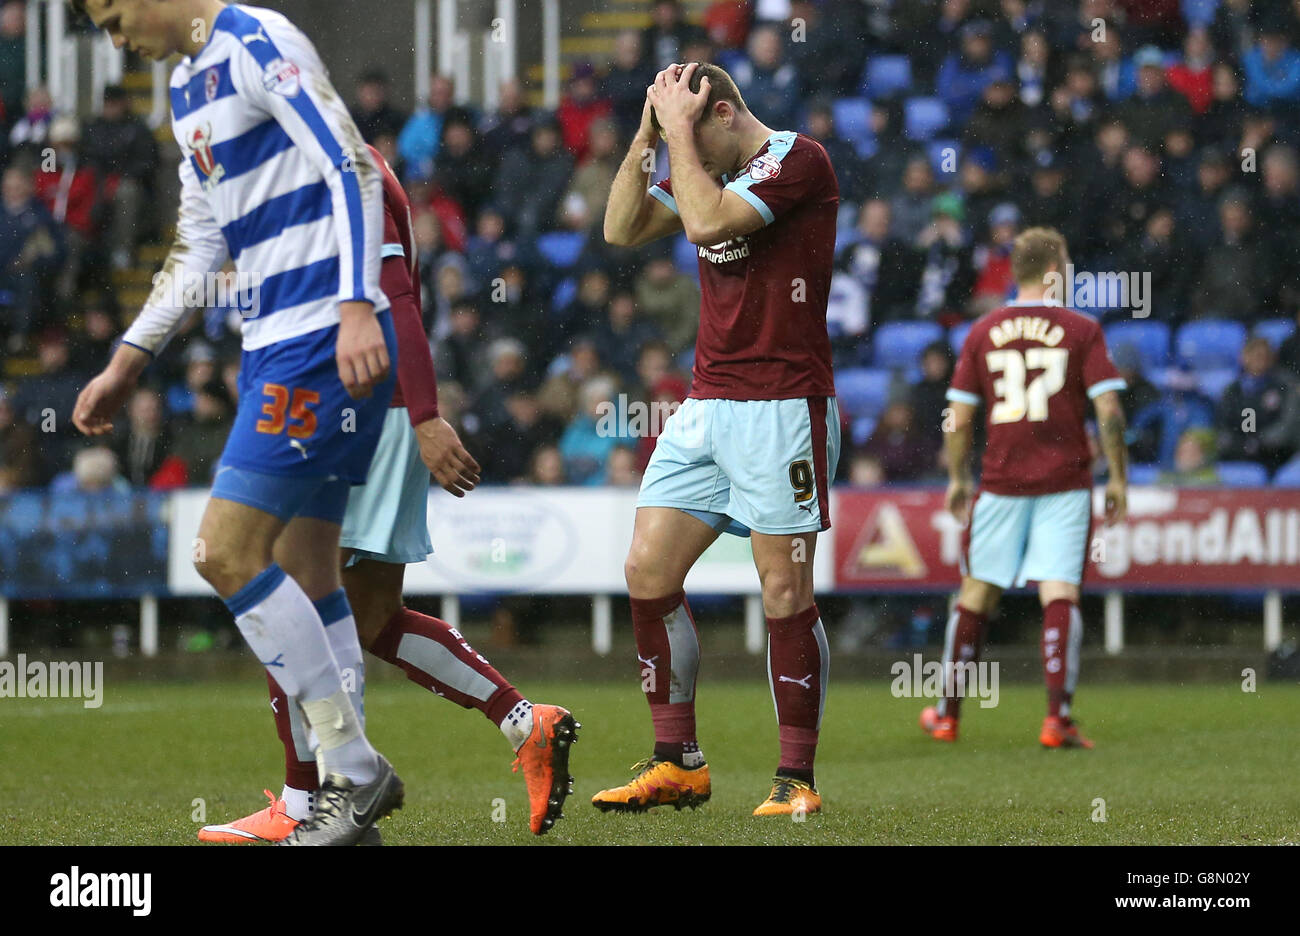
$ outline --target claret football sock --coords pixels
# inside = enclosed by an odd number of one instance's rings
[[[464,707],[477,709],[500,728],[515,750],[532,730],[531,706],[515,688],[448,623],[403,607],[389,621],[368,649],[378,657],[401,668],[413,682]]]
[[[782,618],[767,618],[769,634],[769,677],[777,715],[781,756],[779,769],[787,775],[804,779],[803,772],[811,779],[829,671],[829,650],[818,607],[814,604],[797,614]]]
[[[632,621],[638,656],[638,676],[650,707],[655,736],[655,757],[689,769],[697,768],[705,762],[697,740],[694,702],[699,660],[699,647],[697,630],[684,593],[680,592],[654,599],[630,598]]]
[[[1047,692],[1048,716],[1069,718],[1073,693],[1077,683],[1082,632],[1082,622],[1079,607],[1067,599],[1057,599],[1047,604],[1043,611],[1043,631],[1041,647]]]
[[[950,614],[945,637],[944,659],[945,686],[952,689],[952,694],[941,699],[936,707],[939,718],[959,718],[962,692],[958,692],[955,679],[949,684],[948,674],[954,665],[978,662],[986,628],[987,615],[977,613],[957,604]]]

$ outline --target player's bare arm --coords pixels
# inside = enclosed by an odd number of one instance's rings
[[[695,138],[696,127],[704,113],[709,95],[709,80],[703,77],[698,93],[690,91],[690,82],[698,63],[690,63],[676,77],[669,71],[661,72],[648,92],[648,99],[663,130],[668,145],[671,177],[682,226],[689,240],[696,245],[712,245],[758,230],[766,223],[759,212],[738,195],[724,190],[705,168]]]
[[[604,220],[604,237],[610,245],[634,247],[680,231],[683,224],[677,215],[647,192],[651,181],[654,155],[659,139],[653,120],[650,101],[647,94],[640,125],[612,185]]]
[[[1125,420],[1118,393],[1112,390],[1098,395],[1094,401],[1100,444],[1107,461],[1109,470],[1105,494],[1105,519],[1108,526],[1124,520],[1127,510],[1127,450],[1124,442]]]
[[[441,417],[434,417],[419,424],[415,429],[422,460],[440,486],[453,496],[462,497],[480,482],[481,467],[463,445],[454,428]]]
[[[944,444],[949,473],[949,484],[945,497],[945,507],[958,519],[965,523],[973,492],[973,484],[970,460],[973,438],[973,422],[975,407],[967,402],[949,401],[950,412],[949,421],[944,427]]]

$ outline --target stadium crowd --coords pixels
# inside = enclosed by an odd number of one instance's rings
[[[600,235],[604,203],[656,70],[671,62],[713,60],[730,70],[751,109],[769,126],[799,129],[823,143],[839,176],[842,206],[829,317],[846,442],[838,479],[864,485],[943,478],[941,413],[955,352],[971,320],[1010,298],[1010,243],[1025,226],[1051,225],[1066,234],[1077,271],[1138,274],[1146,293],[1095,295],[1073,304],[1103,318],[1115,360],[1125,377],[1134,480],[1192,484],[1300,483],[1300,0],[1085,0],[1075,3],[1022,0],[718,0],[695,25],[673,0],[659,0],[652,27],[619,35],[612,62],[574,65],[556,112],[533,109],[519,83],[506,82],[491,113],[458,105],[450,78],[433,75],[429,97],[410,115],[391,104],[389,78],[378,68],[361,76],[351,104],[360,131],[395,167],[411,194],[425,315],[438,369],[440,405],[494,483],[635,485],[654,445],[653,431],[638,438],[617,430],[632,403],[676,404],[686,396],[699,306],[695,250],[683,237],[633,250],[610,248]],[[239,349],[237,309],[209,309],[153,368],[107,447],[76,439],[69,416],[77,391],[102,364],[133,309],[119,307],[111,273],[131,266],[137,246],[162,233],[151,202],[162,168],[154,136],[118,87],[106,90],[102,114],[84,124],[53,110],[48,93],[23,89],[23,3],[0,6],[0,195],[0,354],[35,359],[31,374],[0,377],[0,491],[53,484],[60,489],[207,484],[233,414]]]

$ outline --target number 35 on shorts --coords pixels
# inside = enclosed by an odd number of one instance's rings
[[[309,408],[319,403],[321,397],[318,392],[301,388],[290,388],[270,382],[263,384],[262,393],[266,399],[262,407],[263,418],[255,424],[256,432],[274,435],[287,431],[288,436],[295,439],[307,439],[315,434],[317,427],[317,415]]]

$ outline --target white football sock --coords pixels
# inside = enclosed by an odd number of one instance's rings
[[[319,614],[301,587],[274,562],[226,602],[249,646],[283,688],[291,704],[298,704],[321,744],[321,753],[328,757],[321,769],[343,774],[356,783],[365,784],[376,778],[378,770],[377,754],[363,735],[357,714],[343,689],[341,676]]]
[[[284,803],[286,815],[290,818],[301,822],[310,817],[314,810],[315,792],[297,789],[286,785],[282,790],[280,798]]]
[[[339,667],[343,687],[353,704],[363,731],[365,727],[364,698],[364,659],[357,632],[355,618],[346,597],[345,591],[341,588],[314,603],[325,627],[327,639]]]
[[[522,700],[514,706],[501,722],[499,727],[514,750],[518,750],[533,732],[533,704],[527,700]]]
[[[244,638],[259,660],[275,678],[290,699],[319,699],[329,697],[342,687],[337,663],[328,644],[318,612],[299,585],[273,562],[226,602]]]
[[[322,781],[331,773],[339,773],[358,785],[368,784],[378,776],[378,755],[363,733],[354,707],[346,692],[341,689],[328,698],[301,702],[301,708],[318,741],[317,758],[318,771]]]

